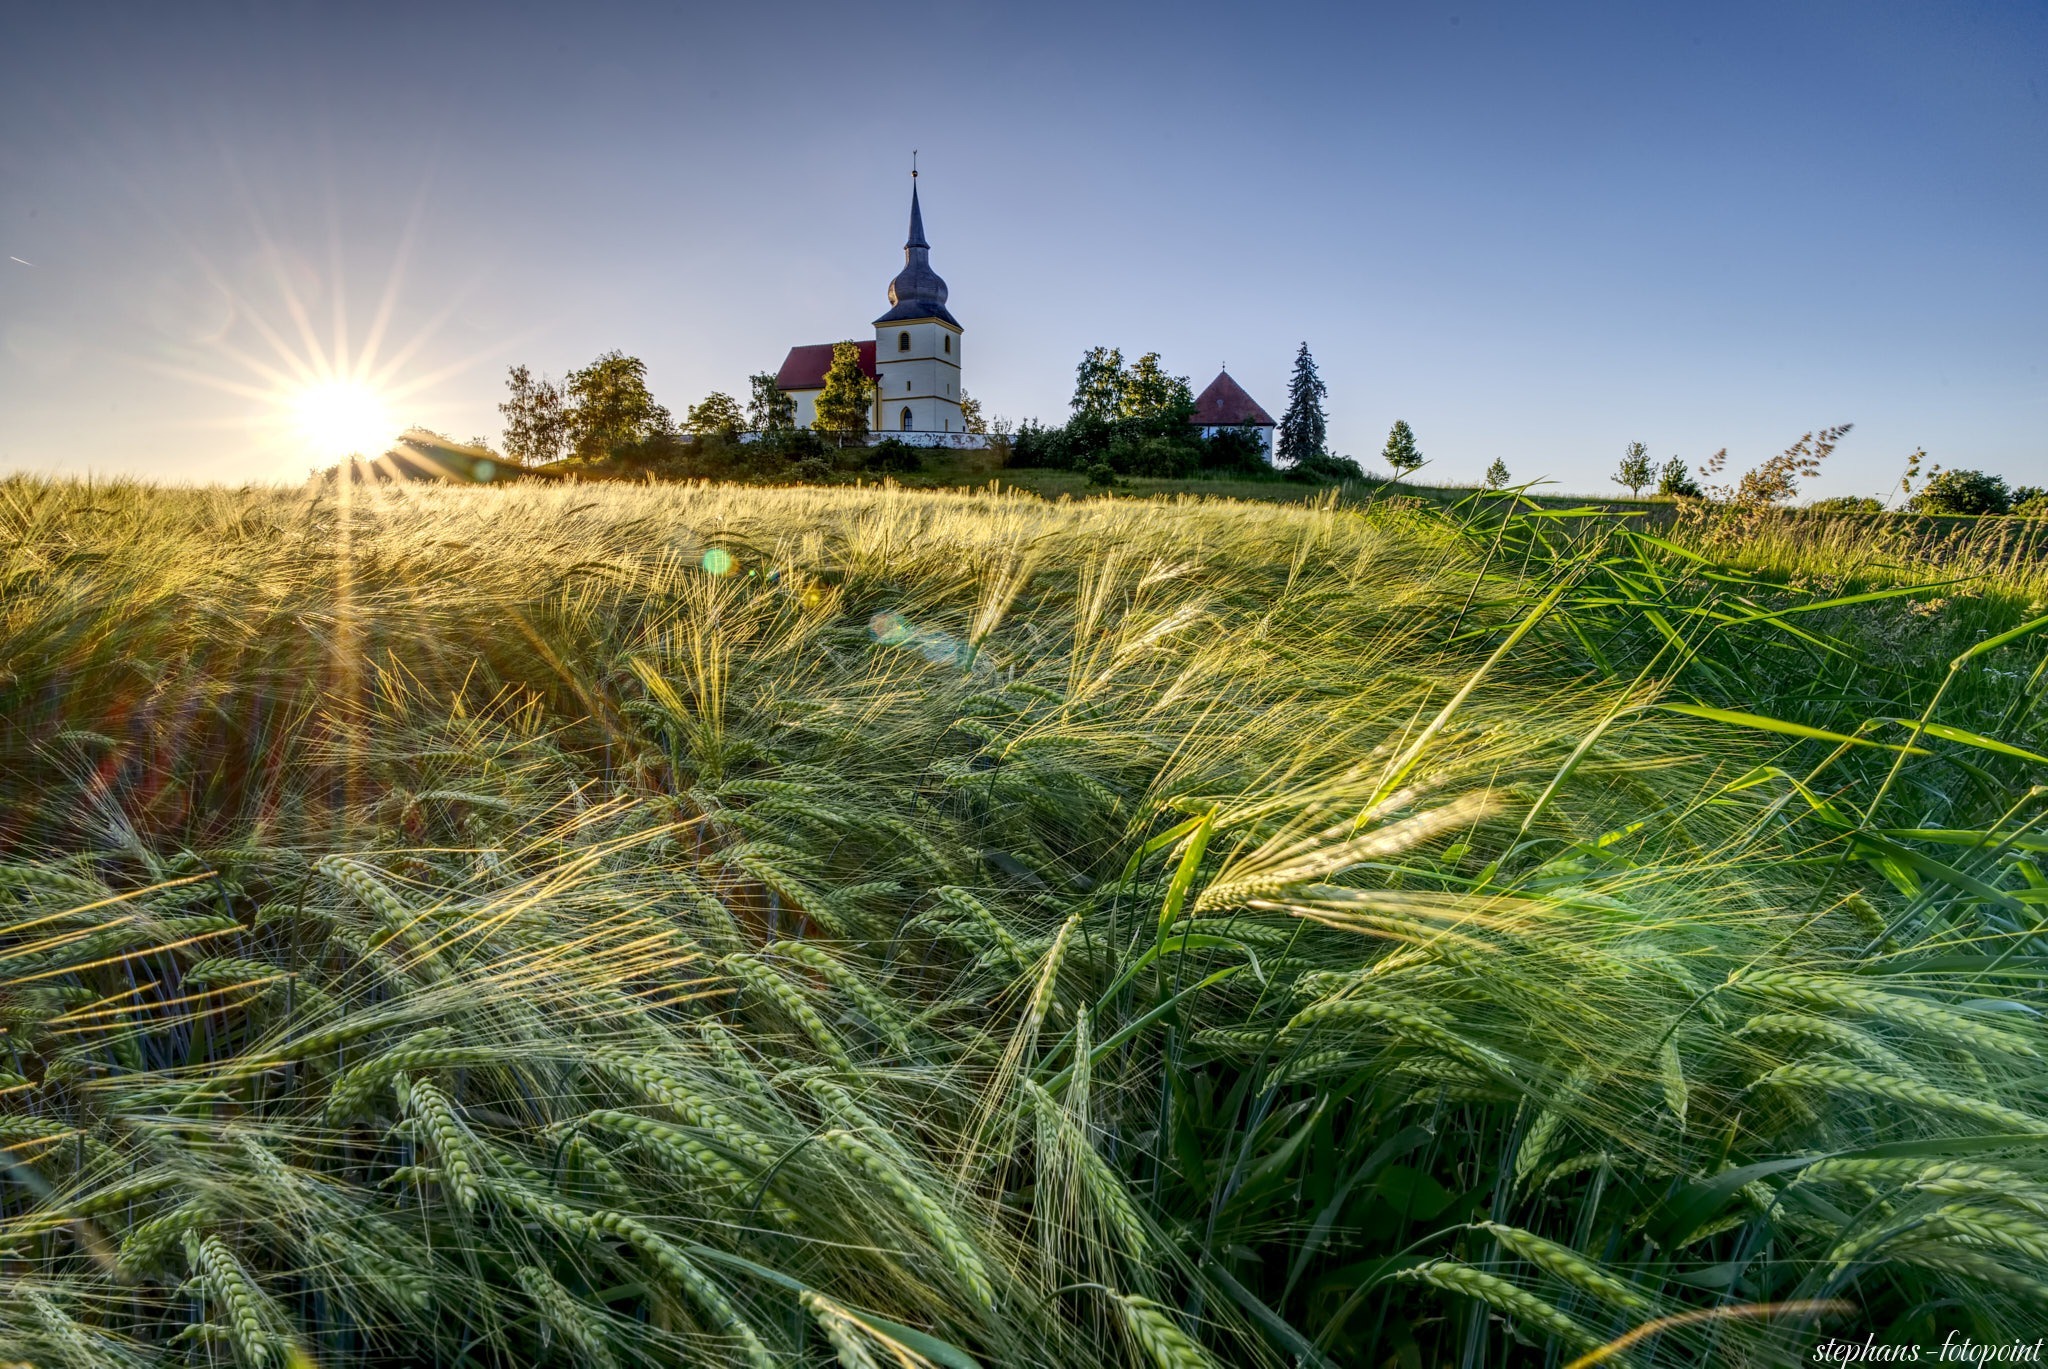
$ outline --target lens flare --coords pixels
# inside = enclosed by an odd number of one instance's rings
[[[289,405],[295,429],[315,458],[332,460],[354,455],[375,457],[382,454],[398,433],[384,398],[368,384],[350,379],[334,379],[305,386],[290,397]]]

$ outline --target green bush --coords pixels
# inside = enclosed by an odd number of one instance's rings
[[[1324,484],[1365,479],[1364,472],[1354,459],[1320,451],[1298,461],[1283,472],[1287,479],[1295,482]]]
[[[1659,471],[1657,489],[1659,496],[1690,498],[1701,498],[1703,492],[1685,462],[1674,455]]]
[[[922,449],[895,438],[888,438],[865,450],[864,468],[870,472],[894,474],[913,473],[923,468],[924,456]]]
[[[1967,468],[1939,471],[1910,501],[1908,507],[1912,512],[1938,514],[1989,515],[2004,514],[2011,509],[2012,498],[2002,477]]]

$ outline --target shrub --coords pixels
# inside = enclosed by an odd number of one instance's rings
[[[1256,428],[1245,425],[1218,431],[1208,438],[1199,440],[1199,465],[1204,472],[1229,473],[1268,477],[1276,472],[1268,459],[1265,443]]]
[[[1884,512],[1884,506],[1878,499],[1865,496],[1839,496],[1817,500],[1807,507],[1814,512],[1863,514]]]
[[[1986,515],[2004,514],[2011,509],[2012,498],[2002,477],[1968,469],[1950,469],[1935,474],[1907,505],[1912,512],[1936,514]]]
[[[1097,462],[1088,466],[1085,472],[1088,483],[1092,486],[1106,487],[1113,486],[1116,480],[1116,471],[1106,462]]]
[[[1284,471],[1286,478],[1297,482],[1325,484],[1365,479],[1364,472],[1355,459],[1328,453],[1315,453],[1299,461]]]
[[[888,438],[866,450],[864,468],[871,472],[896,474],[917,472],[923,468],[923,453],[920,448],[893,438]]]
[[[1658,476],[1657,494],[1669,497],[1702,498],[1702,491],[1685,462],[1674,455],[1661,469]]]

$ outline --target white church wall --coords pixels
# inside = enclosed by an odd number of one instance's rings
[[[961,336],[957,332],[933,319],[876,325],[876,342],[879,421],[875,425],[879,431],[903,433],[904,411],[909,410],[909,431],[960,432],[965,424],[959,407]]]

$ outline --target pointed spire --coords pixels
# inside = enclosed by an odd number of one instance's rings
[[[910,217],[909,235],[905,245],[906,250],[917,248],[929,249],[929,244],[925,238],[917,190],[915,183],[915,172],[913,172],[913,194]]]
[[[913,165],[913,189],[908,238],[905,245],[905,266],[888,286],[888,298],[892,307],[876,324],[920,318],[937,318],[958,328],[959,324],[945,308],[948,292],[945,282],[932,268],[929,260],[930,246],[926,238],[916,182],[916,171]]]

